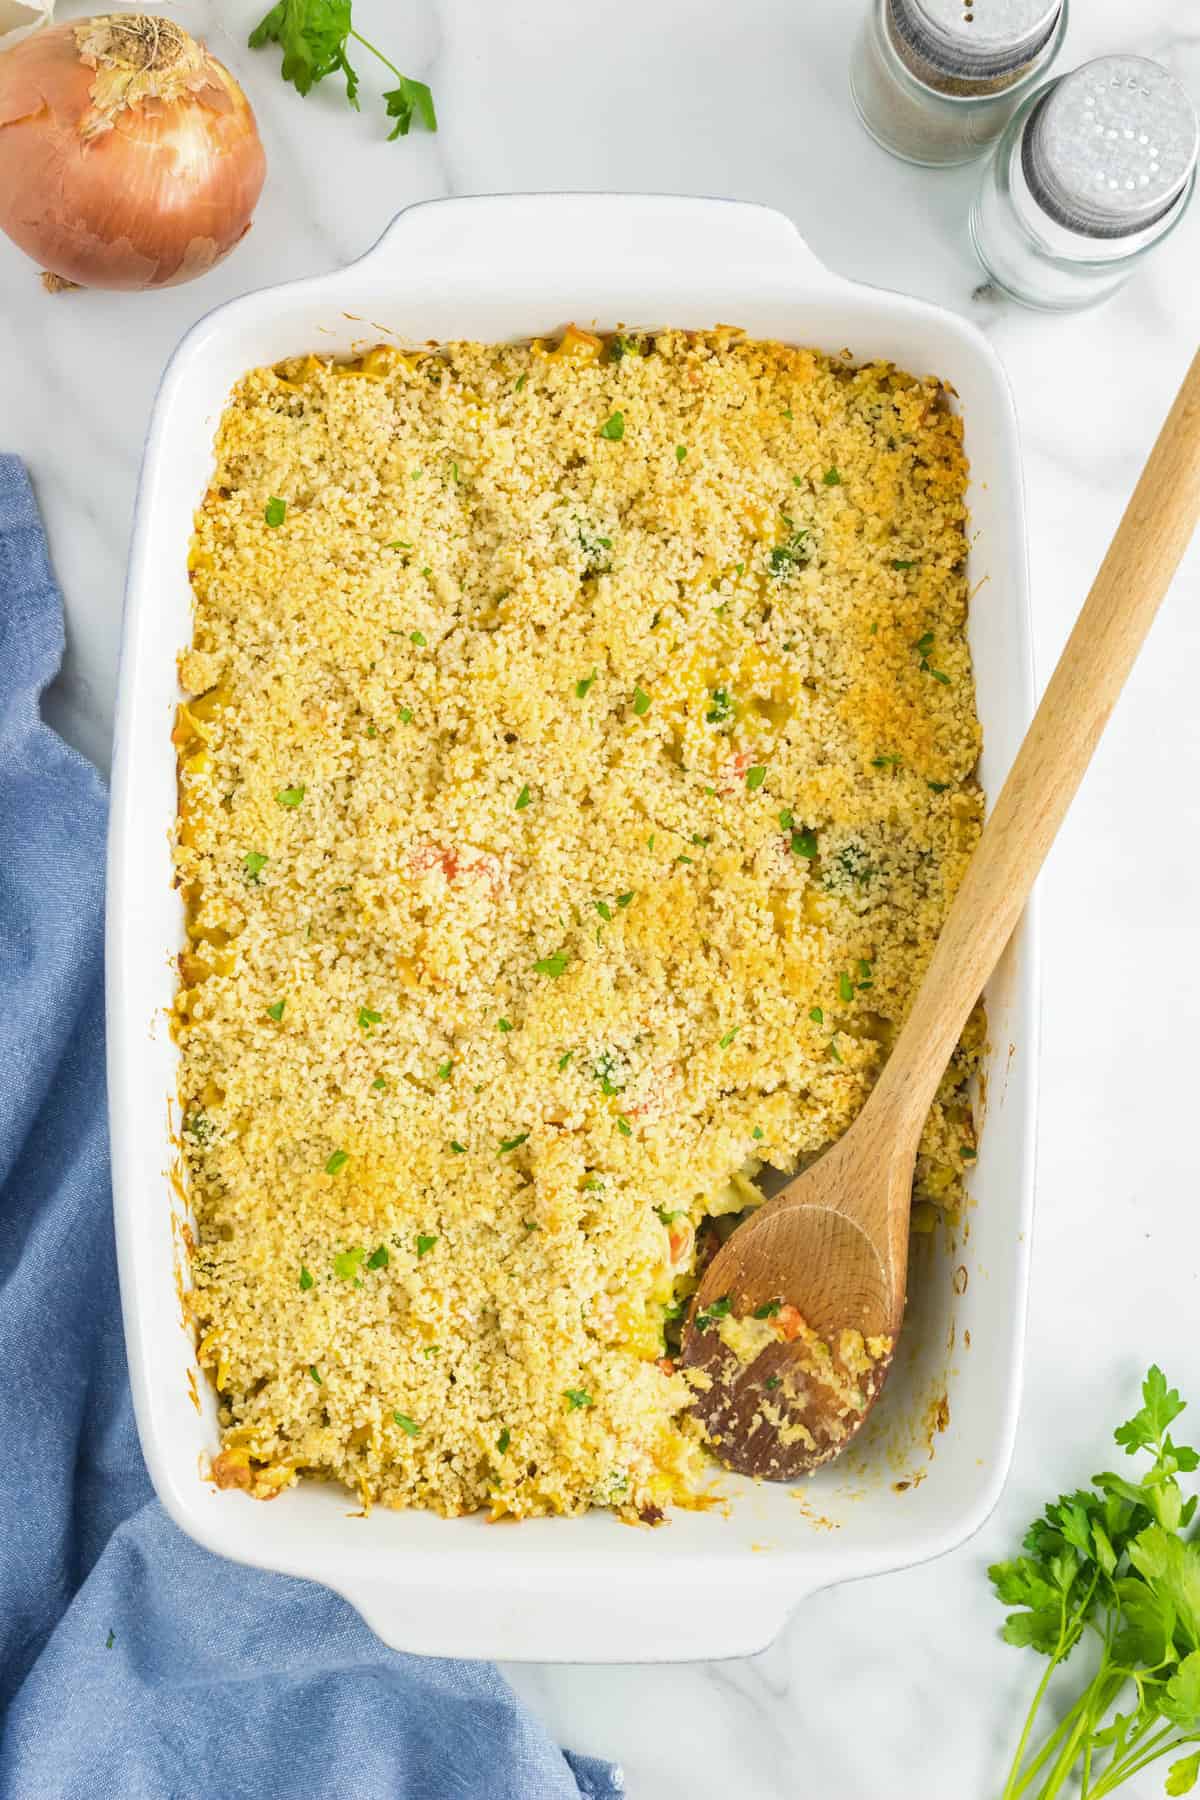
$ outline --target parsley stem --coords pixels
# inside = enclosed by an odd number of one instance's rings
[[[363,46],[379,60],[400,80],[406,79],[398,68],[372,43],[351,27],[348,35]]]
[[[1091,1793],[1090,1800],[1102,1800],[1130,1777],[1163,1755],[1172,1753],[1190,1743],[1200,1742],[1200,1733],[1190,1732],[1172,1742],[1164,1741],[1176,1727],[1173,1722],[1167,1722],[1150,1738],[1133,1746],[1124,1759],[1109,1766],[1103,1773]]]

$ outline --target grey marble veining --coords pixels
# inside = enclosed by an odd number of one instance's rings
[[[355,0],[360,29],[435,90],[443,129],[389,145],[373,97],[388,83],[363,54],[364,108],[356,117],[330,92],[303,101],[276,78],[277,53],[250,54],[244,40],[266,0],[189,0],[166,9],[209,38],[250,90],[272,168],[253,232],[228,262],[200,283],[153,297],[44,294],[32,267],[0,239],[0,447],[21,452],[33,471],[70,617],[67,662],[49,704],[54,723],[102,766],[109,751],[126,544],[145,422],[162,366],[180,335],[209,307],[252,287],[338,265],[364,250],[404,203],[440,194],[532,188],[625,188],[729,194],[768,202],[794,217],[818,254],[847,275],[932,298],[973,318],[992,338],[1011,373],[1024,433],[1038,670],[1046,676],[1200,333],[1200,206],[1154,261],[1107,308],[1066,319],[1041,318],[983,291],[964,228],[975,171],[922,172],[890,160],[860,132],[847,97],[844,67],[861,0],[748,0],[718,10],[705,0],[608,0],[587,10],[558,0]],[[1190,1134],[1200,1013],[1195,901],[1200,881],[1200,553],[1193,549],[1041,883],[1045,984],[1038,1220],[1026,1398],[1016,1460],[1003,1502],[975,1542],[933,1565],[816,1596],[767,1654],[747,1662],[658,1668],[523,1667],[508,1673],[564,1741],[621,1759],[637,1800],[993,1800],[1034,1664],[1000,1644],[984,1566],[1010,1548],[1042,1500],[1108,1460],[1106,1436],[1153,1358],[1200,1403],[1198,1178]],[[1172,0],[1077,0],[1060,68],[1113,49],[1151,54],[1200,94],[1200,29]],[[1153,1773],[1128,1790],[1133,1800],[1162,1792]]]

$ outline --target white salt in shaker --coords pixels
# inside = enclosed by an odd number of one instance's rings
[[[851,56],[850,83],[852,97],[866,130],[886,149],[905,160],[929,166],[946,166],[969,162],[994,145],[1017,106],[1047,72],[1061,44],[1067,21],[1067,0],[873,0]]]
[[[978,257],[994,283],[1025,304],[1049,310],[1071,311],[1100,302],[1124,283],[1144,257],[1179,224],[1195,188],[1200,122],[1188,94],[1166,69],[1144,58],[1121,55],[1098,59],[1054,81],[1028,99],[1008,126],[985,173],[971,213],[971,235]]]

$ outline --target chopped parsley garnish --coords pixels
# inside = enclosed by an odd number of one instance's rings
[[[831,1039],[828,1046],[828,1052],[833,1061],[841,1065],[843,1060],[837,1047],[836,1039]]]
[[[507,1453],[511,1440],[510,1430],[506,1427],[501,1430],[496,1441],[496,1450],[502,1456]]]
[[[449,466],[452,479],[457,484],[461,482],[461,477],[457,461],[452,461]]]
[[[367,1259],[366,1265],[369,1270],[376,1270],[388,1267],[390,1260],[390,1254],[387,1246],[381,1243],[371,1254]]]
[[[265,520],[268,526],[276,528],[282,525],[286,516],[287,508],[287,501],[273,495],[268,501],[264,513]]]
[[[376,1091],[386,1091],[388,1084],[386,1078],[381,1075],[375,1078],[372,1083],[372,1089]]]
[[[301,1265],[299,1275],[298,1286],[301,1291],[308,1291],[314,1286],[314,1278],[305,1266]]]
[[[505,1154],[517,1148],[525,1143],[530,1135],[528,1131],[503,1141],[499,1145],[499,1154]]]
[[[823,479],[824,485],[832,487],[832,486],[841,485],[842,479],[839,472],[836,467],[832,467],[825,472]]]
[[[593,1172],[587,1176],[582,1185],[585,1191],[597,1191],[603,1188],[603,1178]]]
[[[941,670],[930,667],[928,667],[927,671],[933,679],[943,685],[950,685],[950,678],[948,674]]]
[[[266,1009],[268,1015],[274,1022],[281,1022],[286,1004],[286,1000],[281,1000],[268,1006]]]
[[[650,696],[639,686],[634,689],[633,702],[633,708],[636,715],[643,716],[648,712],[651,704]]]
[[[972,1161],[977,1159],[977,1150],[970,1146],[964,1145],[960,1147],[960,1156],[965,1161]]]
[[[618,1115],[617,1120],[617,1126],[618,1130],[622,1135],[627,1137],[632,1135],[632,1127],[627,1118],[623,1115]]]
[[[334,1274],[341,1280],[350,1280],[357,1276],[361,1264],[366,1254],[365,1248],[358,1247],[336,1254],[333,1259]]]
[[[568,1410],[575,1410],[591,1407],[594,1403],[591,1396],[584,1389],[567,1389],[564,1394],[568,1404]]]
[[[614,443],[623,440],[625,428],[624,414],[618,409],[599,427],[599,436]]]
[[[675,448],[675,455],[677,463],[682,464],[686,458],[687,454],[687,448],[683,445],[677,445]]]
[[[710,706],[705,716],[709,724],[724,724],[734,717],[734,705],[727,689],[720,687],[710,691]]]
[[[401,722],[406,724],[412,721],[413,715],[412,709],[406,706],[400,709],[398,715]]]
[[[556,980],[566,971],[571,959],[569,953],[564,949],[559,949],[548,956],[537,960],[533,966],[534,972]]]
[[[669,1210],[663,1207],[656,1207],[654,1211],[664,1226],[669,1226],[676,1220],[684,1215],[680,1210]]]
[[[794,816],[790,809],[785,808],[778,815],[779,823],[782,829],[789,832],[793,829],[794,823]]]
[[[416,647],[425,647],[427,643],[425,635],[419,629],[410,632],[410,640]]]
[[[752,1137],[756,1140],[761,1140],[764,1135],[762,1128],[758,1126],[755,1126],[752,1131]]]
[[[771,1376],[765,1381],[764,1386],[766,1390],[773,1391],[782,1385],[782,1378],[778,1376]]]
[[[115,1641],[115,1636],[113,1631],[110,1627],[105,1643],[105,1648],[109,1650],[113,1648]]]
[[[765,765],[756,765],[749,768],[746,773],[746,785],[748,790],[752,792],[762,787],[767,771]]]
[[[641,356],[643,352],[642,348],[637,339],[618,333],[611,338],[608,347],[608,361],[619,362],[627,355]]]
[[[780,1312],[783,1303],[781,1299],[773,1299],[754,1309],[752,1316],[756,1319],[761,1320],[772,1318]]]
[[[403,540],[394,540],[384,545],[388,549],[410,550],[414,547],[410,542]]]
[[[706,847],[711,841],[711,836],[697,833],[693,833],[690,839],[691,843],[698,847]]]
[[[275,795],[276,802],[283,808],[295,808],[300,805],[304,797],[306,790],[304,785],[299,785],[278,790]]]
[[[397,1426],[410,1437],[414,1437],[420,1433],[422,1427],[409,1416],[399,1411],[393,1411],[393,1419]]]
[[[927,787],[933,792],[939,794],[947,791],[951,784],[950,783],[927,780]]]
[[[676,863],[680,863],[690,865],[694,865],[694,859],[681,852],[676,858]]]
[[[325,1172],[329,1175],[336,1175],[349,1159],[347,1152],[339,1149],[332,1153],[325,1166]]]
[[[858,959],[858,969],[860,986],[865,983],[871,983],[873,980],[872,964],[867,959]]]
[[[416,1250],[418,1259],[422,1258],[434,1247],[438,1240],[437,1235],[419,1234],[416,1240]]]
[[[624,1091],[626,1080],[618,1078],[622,1075],[622,1063],[616,1052],[610,1049],[602,1052],[594,1066],[593,1073],[601,1085],[602,1091],[608,1098]]]
[[[439,1080],[446,1081],[450,1079],[454,1065],[452,1059],[447,1059],[439,1065],[436,1072]]]
[[[705,1330],[722,1318],[728,1316],[732,1309],[732,1298],[728,1294],[712,1302],[708,1307],[697,1312],[693,1322],[696,1329]]]
[[[926,631],[920,638],[913,643],[912,648],[918,652],[922,657],[926,657],[934,645],[934,635],[932,631]]]
[[[382,1017],[380,1012],[361,1006],[358,1013],[358,1024],[361,1029],[368,1030],[381,1021]]]
[[[575,694],[578,699],[584,699],[597,677],[595,669],[589,677],[579,679],[575,685]]]
[[[451,1152],[457,1155],[466,1154],[466,1147],[456,1140],[451,1140],[450,1147]]]
[[[880,768],[901,766],[901,759],[898,755],[890,754],[882,754],[872,759],[872,766]]]
[[[804,829],[793,833],[791,840],[791,849],[793,853],[808,860],[812,860],[817,856],[818,848],[815,833],[808,829]]]
[[[808,1015],[811,1021],[817,1024],[822,1024],[824,1021],[823,1009],[819,1006],[814,1006],[810,1011]]]
[[[616,903],[618,907],[624,909],[630,905],[635,896],[632,890],[617,896]]]
[[[768,556],[768,572],[777,579],[784,579],[797,568],[807,566],[810,559],[806,541],[809,535],[807,528],[802,528],[792,532],[788,539],[772,548]]]
[[[557,1067],[560,1072],[564,1071],[570,1062],[574,1053],[571,1049],[562,1054],[558,1060]]]
[[[851,1001],[854,995],[854,986],[847,973],[844,971],[839,974],[838,983],[839,998],[845,1003]]]
[[[612,917],[612,913],[611,909],[605,901],[597,901],[592,903],[596,910],[605,922],[611,922]]]
[[[308,1372],[312,1380],[318,1385],[322,1385],[322,1378],[318,1370],[315,1365],[310,1365]]]
[[[511,1022],[506,1018],[502,1017],[497,1022],[497,1028],[500,1032],[505,1033],[511,1032],[514,1028]]]
[[[531,794],[528,785],[523,785],[515,803],[515,810],[519,811],[524,809],[531,803]]]
[[[244,878],[247,884],[258,885],[262,871],[270,860],[266,854],[255,851],[251,851],[245,854],[243,861]]]
[[[910,570],[918,565],[915,561],[899,559],[893,559],[892,566],[893,570],[900,571]]]
[[[734,1040],[740,1028],[738,1026],[734,1026],[727,1031],[719,1040],[719,1047],[724,1049],[730,1046]]]

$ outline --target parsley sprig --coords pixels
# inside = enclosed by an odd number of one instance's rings
[[[1021,1555],[988,1571],[999,1599],[1019,1609],[1007,1615],[1004,1640],[1049,1658],[1026,1718],[1001,1800],[1054,1800],[1077,1773],[1083,1800],[1102,1800],[1151,1763],[1200,1743],[1200,1537],[1186,1534],[1198,1504],[1195,1494],[1185,1499],[1176,1476],[1200,1467],[1200,1452],[1172,1440],[1168,1430],[1185,1405],[1156,1365],[1142,1383],[1143,1407],[1113,1434],[1129,1455],[1147,1452],[1153,1461],[1139,1483],[1111,1471],[1094,1476],[1093,1487],[1059,1497],[1028,1530]],[[1032,1747],[1035,1722],[1052,1677],[1089,1632],[1099,1643],[1099,1664],[1088,1685],[1038,1746]],[[1185,1795],[1200,1782],[1200,1749],[1194,1749],[1169,1765],[1165,1793]]]
[[[428,85],[405,76],[387,56],[352,27],[352,0],[278,0],[249,35],[249,47],[258,48],[272,42],[280,45],[283,52],[281,75],[304,97],[327,76],[340,72],[345,77],[347,102],[357,111],[359,78],[348,59],[346,45],[351,39],[379,60],[397,78],[397,87],[383,94],[388,117],[396,121],[388,141],[408,135],[415,117],[430,131],[437,131],[437,121],[433,98]],[[268,524],[282,523],[282,513],[277,521],[268,515]]]

